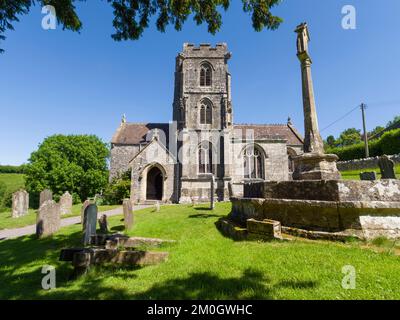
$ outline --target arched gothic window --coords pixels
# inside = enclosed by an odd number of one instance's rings
[[[245,150],[243,154],[244,160],[244,177],[247,179],[264,179],[264,159],[263,154],[257,147],[253,146],[248,146]]]
[[[212,103],[207,100],[203,100],[200,107],[200,124],[212,124]]]
[[[198,155],[199,159],[199,173],[202,174],[210,173],[214,173],[213,158],[213,148],[211,142],[207,142],[205,141],[199,145]]]
[[[206,63],[205,63],[201,65],[200,70],[200,86],[205,87],[210,87],[212,84],[212,69],[210,65]]]

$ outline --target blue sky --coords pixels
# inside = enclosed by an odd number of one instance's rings
[[[273,11],[285,20],[278,31],[255,32],[252,28],[250,17],[242,11],[240,0],[233,0],[229,10],[225,15],[221,31],[214,36],[207,33],[206,26],[197,26],[189,19],[182,32],[177,32],[170,26],[165,34],[156,31],[153,24],[138,42],[114,42],[110,36],[112,32],[112,10],[106,1],[92,0],[77,5],[84,26],[80,34],[61,29],[44,31],[41,27],[41,8],[36,7],[15,26],[15,31],[7,32],[7,39],[0,44],[6,51],[0,57],[0,164],[20,164],[26,162],[30,154],[46,136],[58,133],[67,134],[96,134],[108,143],[124,112],[130,122],[168,122],[172,117],[174,61],[184,42],[209,43],[227,42],[233,54],[230,64],[233,82],[234,123],[285,123],[289,114],[299,130],[303,131],[302,104],[299,62],[296,57],[294,28],[302,21],[308,21],[311,34],[310,50],[313,61],[313,77],[320,128],[326,127],[362,102],[368,103],[367,118],[368,129],[385,124],[400,112],[400,18],[400,0],[353,0],[349,1],[329,0],[286,0]],[[330,134],[336,135],[348,127],[361,128],[361,112],[355,112],[322,132],[324,138]],[[342,7],[347,4],[354,5],[357,11],[357,30],[345,30],[341,27]]]

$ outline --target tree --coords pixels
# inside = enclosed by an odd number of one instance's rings
[[[400,122],[400,115],[396,116],[395,116],[393,120],[388,122],[387,127],[390,127]]]
[[[331,135],[327,137],[326,142],[328,146],[332,148],[335,147],[336,143],[336,141],[333,135]]]
[[[106,188],[103,194],[104,202],[106,204],[114,205],[122,203],[123,199],[129,198],[130,194],[131,182],[131,171],[126,171],[128,172],[123,173],[117,177],[113,179],[113,180]]]
[[[107,145],[94,135],[54,135],[45,139],[39,147],[37,151],[33,152],[25,169],[26,188],[33,196],[33,205],[37,205],[37,197],[40,192],[47,188],[53,191],[54,195],[58,196],[68,191],[83,200],[100,192],[107,184],[108,177],[107,162],[109,151]]]
[[[368,132],[368,137],[372,137],[381,132],[385,129],[385,128],[381,126],[376,126],[378,127],[375,127],[372,131]]]
[[[347,129],[340,134],[339,140],[339,144],[342,146],[347,146],[356,144],[361,142],[361,135],[360,130],[358,130],[354,128],[350,128],[348,129]]]
[[[156,15],[156,27],[161,32],[165,32],[167,26],[171,24],[178,32],[191,14],[197,25],[206,23],[211,34],[215,34],[220,29],[222,22],[221,9],[228,10],[231,0],[117,0],[106,0],[112,6],[114,15],[113,24],[116,32],[111,36],[115,41],[128,40],[136,40],[140,38],[146,28],[148,28],[150,19]],[[32,6],[36,3],[42,6],[51,4],[56,10],[57,21],[66,29],[74,31],[81,31],[82,23],[75,9],[75,4],[79,0],[0,0],[0,41],[5,39],[4,34],[6,30],[14,30],[13,23],[18,22],[20,16],[28,14]],[[251,14],[253,28],[258,32],[265,28],[273,30],[277,29],[283,20],[272,14],[270,9],[279,4],[282,0],[242,0],[244,12]]]

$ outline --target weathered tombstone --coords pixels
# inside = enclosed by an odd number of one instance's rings
[[[45,201],[53,200],[53,195],[51,190],[45,189],[40,194],[39,209]]]
[[[73,201],[72,197],[67,190],[61,197],[59,203],[60,203],[60,207],[61,215],[70,214],[71,214],[72,204],[73,206]]]
[[[373,181],[377,180],[377,176],[376,172],[372,171],[373,172],[361,172],[360,175],[360,180],[367,181]]]
[[[395,173],[394,170],[394,162],[391,160],[390,160],[388,156],[384,155],[380,157],[379,158],[378,163],[381,173],[381,178],[384,179],[396,179]]]
[[[17,218],[25,215],[28,213],[29,205],[29,193],[24,190],[20,190],[12,194],[12,218]]]
[[[158,212],[160,211],[160,205],[159,201],[156,201],[155,206],[155,211]]]
[[[125,230],[127,231],[131,229],[132,229],[133,223],[133,213],[132,202],[129,200],[131,199],[124,199],[123,202],[123,206],[124,222]]]
[[[96,205],[94,204],[89,204],[86,208],[84,214],[84,220],[83,224],[84,232],[84,245],[88,245],[90,242],[91,236],[96,234],[97,214],[98,210]]]
[[[107,234],[108,232],[108,228],[107,215],[103,214],[100,218],[99,221],[99,225],[100,233],[103,234]]]
[[[40,238],[56,233],[59,230],[61,221],[60,212],[60,206],[55,201],[51,200],[46,200],[38,210],[36,225],[36,235]]]
[[[88,199],[82,204],[81,213],[81,222],[83,227],[84,219],[84,214],[85,210],[91,203],[92,202]]]

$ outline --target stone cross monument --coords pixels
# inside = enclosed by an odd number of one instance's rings
[[[308,45],[310,38],[307,23],[302,23],[296,28],[297,38],[297,56],[301,64],[304,123],[305,134],[304,137],[304,154],[293,158],[295,166],[295,170],[293,174],[293,179],[298,180],[333,180],[340,179],[340,174],[337,169],[336,162],[339,158],[335,155],[324,154],[324,148],[323,141],[319,132],[311,71],[311,67],[312,61],[308,49]]]

